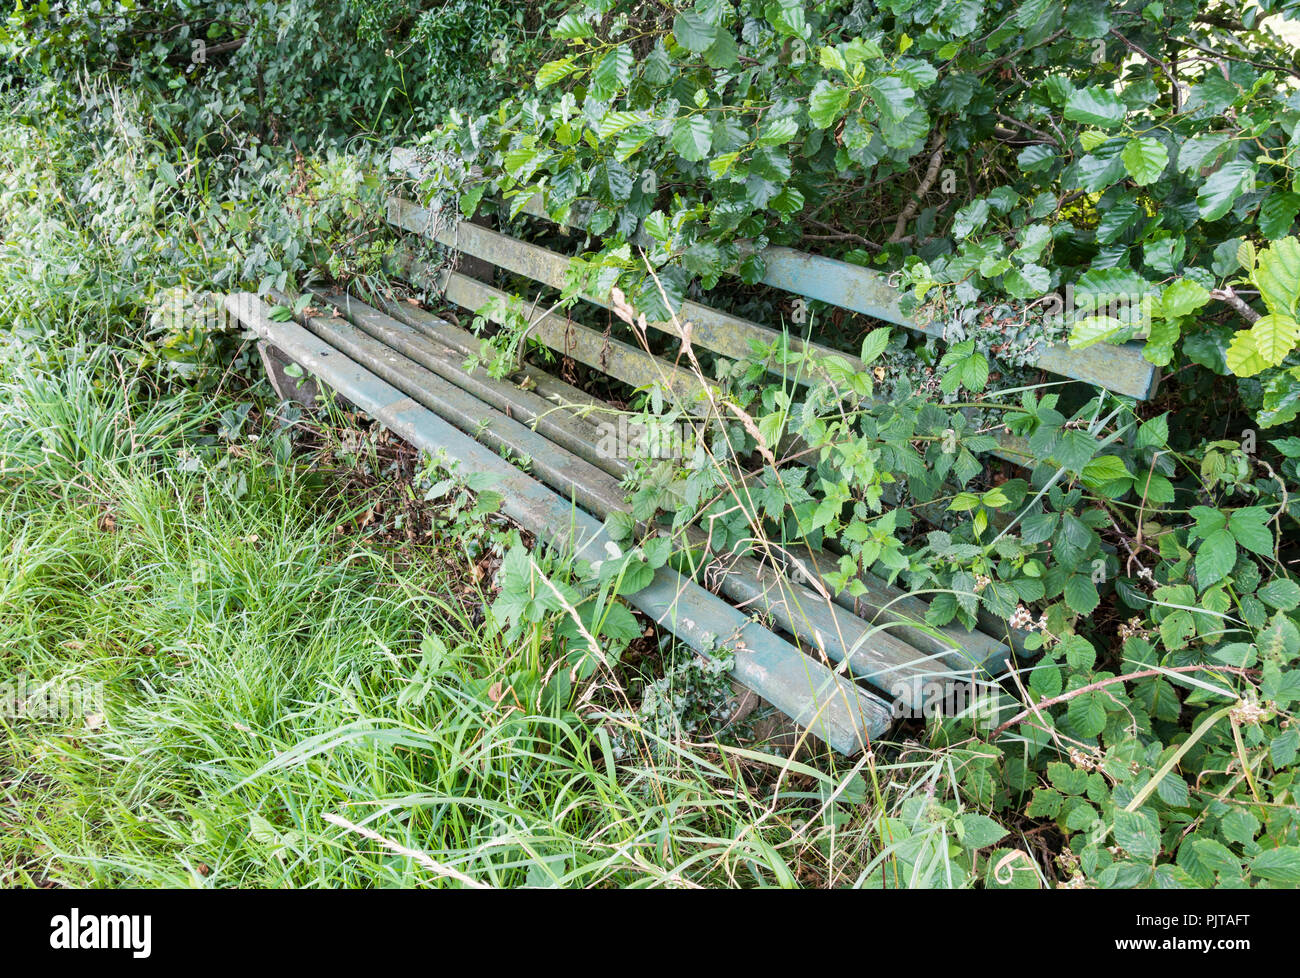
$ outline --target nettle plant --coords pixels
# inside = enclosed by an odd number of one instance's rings
[[[466,472],[461,464],[441,454],[426,457],[416,481],[426,499],[439,505],[434,527],[444,538],[459,542],[471,567],[486,558],[497,565],[485,628],[521,653],[508,675],[485,678],[482,690],[494,701],[519,712],[521,721],[538,713],[558,716],[570,710],[576,692],[601,669],[613,669],[631,641],[642,636],[641,624],[619,597],[644,589],[668,558],[669,541],[657,538],[625,550],[612,542],[594,559],[573,560],[570,554],[527,546],[517,529],[499,512],[504,500],[491,473]]]
[[[843,360],[792,350],[784,340],[725,371],[718,383],[728,406],[708,427],[709,465],[662,464],[632,491],[638,518],[677,528],[708,527],[710,549],[782,553],[790,541],[820,550],[829,587],[861,594],[860,574],[868,570],[930,596],[929,624],[974,623],[988,613],[1016,628],[1029,665],[1001,680],[1025,705],[993,726],[977,717],[930,718],[932,745],[953,750],[960,798],[968,807],[1055,823],[1063,840],[1058,875],[1072,885],[1292,885],[1300,877],[1295,762],[1300,736],[1294,709],[1300,700],[1300,587],[1287,572],[1300,492],[1300,438],[1219,440],[1181,451],[1172,445],[1169,413],[1141,419],[1129,401],[1101,394],[1066,414],[1059,394],[1041,389],[989,391],[987,359],[968,341],[950,348],[937,372],[937,388],[953,396],[947,403],[920,393],[874,400],[872,367],[892,345],[887,330],[869,333],[861,351],[868,369],[853,372]],[[929,816],[906,831],[912,868],[963,856],[960,841],[938,832]],[[979,459],[1011,434],[1027,450],[1025,474],[991,484]],[[1027,865],[985,880],[986,885],[1028,885]],[[774,365],[809,381],[796,394]],[[615,529],[622,540],[636,537],[629,515]]]
[[[979,600],[1023,576],[1042,583],[1047,604],[1040,615],[1019,606],[1009,620],[1029,632],[1024,645],[1043,654],[1014,684],[1029,705],[991,731],[949,719],[931,725],[937,744],[983,742],[961,783],[968,802],[1054,821],[1065,839],[1057,869],[1071,885],[1131,886],[1294,885],[1300,878],[1300,824],[1295,787],[1300,691],[1300,586],[1285,572],[1287,538],[1293,535],[1296,438],[1274,439],[1284,476],[1236,441],[1215,442],[1190,455],[1170,449],[1166,415],[1140,422],[1106,421],[1117,437],[1097,455],[1097,430],[1041,423],[1046,406],[1027,396],[1028,415],[1014,420],[1044,452],[1049,441],[1065,475],[1044,480],[1041,467],[1030,479],[1041,487],[986,547],[976,535],[930,533],[930,548],[959,574],[974,574]],[[1110,628],[1089,621],[1098,614],[1112,618]],[[1114,589],[1105,609],[1098,601]]]

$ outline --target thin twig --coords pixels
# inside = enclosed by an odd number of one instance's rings
[[[991,742],[1010,727],[1042,709],[1070,700],[1082,694],[1120,683],[1172,673],[1186,673],[1202,671],[1220,671],[1245,676],[1259,675],[1259,670],[1249,669],[1224,665],[1190,665],[1174,667],[1164,667],[1139,671],[1088,684],[1066,693],[1037,703],[1008,720],[995,729],[989,737]]]
[[[1130,50],[1162,69],[1170,81],[1173,106],[1173,113],[1178,114],[1181,110],[1181,92],[1176,74],[1168,64],[1152,55],[1140,46],[1123,35],[1116,28],[1111,28],[1109,33],[1117,38]]]

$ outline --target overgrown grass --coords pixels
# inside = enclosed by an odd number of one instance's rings
[[[468,879],[490,885],[664,885],[852,882],[882,848],[873,827],[890,777],[909,784],[933,762],[878,769],[870,758],[837,773],[746,750],[657,742],[657,749],[620,756],[615,744],[650,746],[651,735],[621,720],[542,715],[493,688],[519,667],[524,644],[508,648],[451,596],[458,588],[439,559],[393,561],[380,547],[336,530],[356,512],[298,465],[274,461],[274,445],[247,444],[184,464],[193,434],[213,414],[190,396],[159,400],[96,357],[51,375],[21,374],[4,385],[0,406],[0,554],[0,675],[26,689],[78,695],[72,715],[42,717],[38,709],[3,721],[3,875],[9,884],[339,886],[435,884]]]

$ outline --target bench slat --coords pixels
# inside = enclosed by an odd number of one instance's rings
[[[314,293],[377,340],[516,420],[523,422],[550,441],[621,480],[627,468],[619,459],[604,459],[590,450],[598,436],[597,428],[568,410],[516,385],[493,379],[481,367],[469,372],[464,369],[464,355],[427,336],[423,332],[346,295],[337,293]]]
[[[867,590],[861,598],[854,598],[847,590],[835,595],[834,601],[861,615],[860,608],[865,608],[875,620],[891,623],[890,630],[918,649],[927,652],[941,654],[950,649],[960,649],[995,673],[1006,662],[1010,651],[1007,645],[995,636],[979,630],[969,632],[957,625],[917,627],[917,623],[924,623],[929,609],[929,601],[904,591],[871,574],[859,574],[858,579]],[[783,548],[813,573],[820,575],[820,568],[834,563],[836,556],[828,552],[814,553],[807,545],[800,543],[785,543]]]
[[[701,406],[707,402],[705,388],[690,371],[651,355],[646,351],[614,338],[605,336],[580,324],[550,312],[532,318],[532,335],[552,349],[640,389],[660,388],[671,393],[687,406]],[[469,310],[481,310],[492,298],[508,302],[513,296],[455,271],[444,276],[444,295],[451,301]],[[487,317],[499,325],[504,323],[505,317],[498,313]]]
[[[760,283],[863,314],[928,335],[942,337],[942,328],[935,324],[920,324],[899,310],[900,293],[888,284],[887,277],[872,269],[779,246],[764,249],[763,257],[767,267]],[[1059,342],[1046,348],[1033,363],[1040,369],[1140,400],[1154,396],[1158,380],[1157,368],[1144,358],[1139,343],[1115,345],[1101,343],[1081,349],[1072,349]],[[525,209],[528,214],[550,220],[535,198]],[[574,226],[581,227],[580,218],[573,218]]]
[[[386,338],[378,338],[341,317],[305,317],[305,323],[312,332],[424,406],[498,450],[506,448],[529,457],[533,468],[542,479],[592,513],[623,505],[623,494],[609,476],[585,460],[567,451],[525,425],[489,408],[484,402],[396,351]],[[385,335],[395,331],[373,320],[369,325]]]
[[[482,400],[468,389],[474,378],[461,372],[444,378],[409,357],[423,338],[419,331],[360,302],[337,296],[331,307],[346,311],[352,322],[336,317],[307,317],[306,324],[316,334],[467,433],[493,446],[531,457],[537,477],[602,519],[614,511],[629,512],[617,479],[594,468],[590,450],[573,455],[554,449],[541,435]],[[925,654],[898,636],[892,626],[869,624],[846,608],[823,599],[811,589],[777,577],[751,556],[716,555],[704,576],[718,580],[724,593],[741,607],[753,607],[774,617],[785,630],[805,641],[823,657],[848,662],[852,673],[913,706],[924,703],[925,684],[986,667],[996,670],[1004,659],[989,648],[989,638],[977,632]],[[701,530],[688,532],[688,543],[702,549],[705,536]],[[511,400],[527,410],[525,401]]]
[[[422,332],[431,339],[457,352],[466,359],[479,353],[482,341],[472,334],[424,310],[402,303],[387,300],[380,296],[371,296],[370,301],[387,314]],[[525,363],[516,376],[531,389],[553,404],[567,407],[581,414],[586,413],[584,409],[600,412],[609,410],[609,406],[603,401],[557,378],[541,369]],[[435,276],[430,274],[418,263],[413,261],[403,266],[402,273],[416,288],[436,290],[440,288]]]
[[[734,648],[733,676],[844,755],[855,755],[884,733],[892,719],[889,705],[812,659],[709,592],[668,568],[659,568],[651,584],[627,599],[705,657],[718,646]],[[461,460],[470,470],[492,473],[503,496],[502,510],[547,544],[590,559],[599,558],[611,541],[600,523],[493,452],[296,323],[271,321],[269,308],[252,294],[228,295],[225,307],[239,320],[391,430],[420,449],[435,454],[442,451]]]
[[[388,220],[395,226],[430,238],[447,248],[476,257],[559,290],[563,290],[570,260],[567,256],[461,220],[440,228],[433,212],[401,198],[390,197],[388,201]],[[781,340],[783,334],[779,331],[687,299],[683,304],[679,318],[692,324],[691,343],[732,359],[742,359],[752,355],[754,343],[769,346]],[[809,349],[820,355],[841,357],[855,370],[863,369],[861,360],[851,354],[817,343],[790,336],[790,347],[796,350]],[[681,329],[673,321],[657,321],[647,325],[681,339]],[[609,308],[609,297],[584,294],[582,299],[602,308]]]
[[[783,247],[771,247],[762,254],[768,266],[763,283],[943,339],[943,328],[935,323],[920,324],[899,311],[900,294],[888,284],[887,278],[876,271],[833,259],[812,255]],[[1035,366],[1042,370],[1107,389],[1119,394],[1144,400],[1153,395],[1157,378],[1155,366],[1145,359],[1138,344],[1098,344],[1082,349],[1074,349],[1057,342],[1045,348],[1034,361]]]

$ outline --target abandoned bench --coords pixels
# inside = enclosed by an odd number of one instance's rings
[[[601,559],[611,542],[603,523],[611,513],[630,511],[622,485],[634,462],[616,452],[598,451],[597,398],[529,362],[512,378],[498,379],[466,362],[481,350],[478,336],[410,303],[322,290],[294,321],[274,321],[269,304],[249,293],[226,297],[228,311],[260,337],[269,368],[291,361],[416,447],[460,460],[469,471],[491,473],[504,500],[501,510],[544,544],[587,559]],[[994,677],[1008,665],[1017,639],[1006,623],[984,616],[977,631],[925,625],[927,601],[865,575],[865,596],[837,595],[821,581],[815,552],[784,544],[782,562],[747,554],[717,554],[694,575],[660,567],[649,585],[626,600],[701,655],[731,650],[734,678],[842,754],[853,755],[886,732],[900,709],[920,710],[935,683]],[[568,257],[392,196],[387,220],[470,259],[467,270],[429,268],[407,255],[400,272],[416,287],[435,288],[449,302],[471,313],[504,308],[511,296],[483,280],[493,268],[526,277],[546,288],[563,288]],[[556,352],[640,391],[658,387],[687,397],[698,396],[701,380],[680,365],[555,313],[531,317],[528,335]],[[920,328],[899,310],[899,295],[880,274],[857,266],[784,248],[765,250],[765,285],[912,329]],[[1157,376],[1135,346],[1100,346],[1078,351],[1055,345],[1040,353],[1039,368],[1141,400],[1152,395]],[[770,347],[783,333],[695,302],[685,302],[677,320],[649,326],[675,336],[689,321],[692,343],[727,359],[748,358],[755,342]],[[396,150],[391,165],[399,173],[414,174],[417,163],[411,151]],[[807,347],[864,368],[857,358],[806,340]],[[502,456],[508,453],[531,460],[528,473]],[[610,296],[582,296],[584,300],[608,308]],[[526,209],[544,219],[539,201]]]

